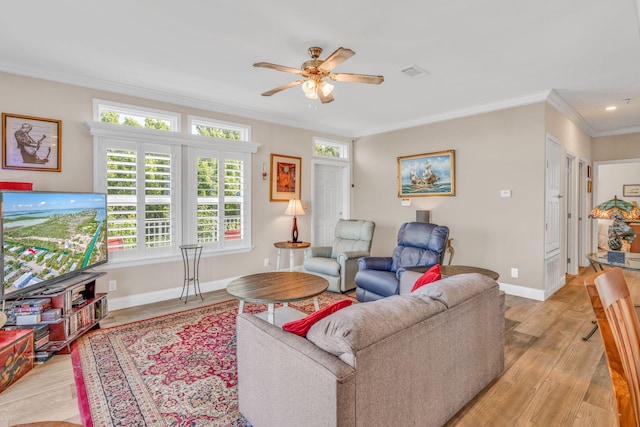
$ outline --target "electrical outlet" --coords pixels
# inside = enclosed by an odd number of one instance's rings
[[[511,268],[511,277],[514,278],[518,278],[518,268]]]
[[[270,265],[269,260],[269,258],[264,258],[264,266],[266,267]]]
[[[117,281],[115,280],[110,280],[108,283],[108,290],[111,291],[117,291]]]

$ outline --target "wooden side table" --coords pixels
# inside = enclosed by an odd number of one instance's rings
[[[277,248],[276,271],[280,271],[280,257],[282,249],[286,249],[290,251],[289,271],[293,271],[294,264],[295,260],[295,249],[303,249],[309,247],[311,244],[308,242],[298,242],[294,243],[290,241],[283,242],[277,242],[273,244]]]

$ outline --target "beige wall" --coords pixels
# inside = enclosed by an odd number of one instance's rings
[[[604,137],[596,137],[593,139],[592,152],[594,162],[601,161],[619,160],[626,159],[640,159],[640,133],[631,133],[633,134],[606,136]]]
[[[62,173],[0,170],[0,181],[25,181],[34,183],[34,190],[47,191],[93,191],[93,141],[84,122],[92,120],[92,100],[96,98],[160,109],[181,112],[183,120],[182,127],[186,128],[187,114],[248,124],[252,126],[252,140],[262,144],[253,158],[252,202],[253,206],[253,250],[248,253],[203,258],[200,271],[200,283],[215,282],[245,274],[268,271],[275,269],[276,251],[272,243],[290,238],[292,218],[282,215],[287,204],[269,201],[269,180],[262,180],[262,166],[264,162],[268,172],[271,153],[302,157],[302,200],[310,201],[310,190],[312,137],[317,136],[348,142],[348,140],[330,135],[185,107],[90,89],[8,74],[0,73],[0,108],[2,112],[62,120]],[[181,259],[176,257],[174,261],[127,268],[107,267],[108,275],[98,283],[99,291],[106,291],[108,280],[118,280],[118,291],[110,293],[111,298],[130,298],[134,295],[149,292],[160,292],[164,290],[182,286],[183,268]],[[310,216],[298,217],[298,225],[301,239],[308,241],[311,237]],[[302,251],[296,251],[297,264],[302,264]],[[271,266],[263,267],[264,258],[269,258]],[[283,256],[283,266],[287,267],[288,257]]]
[[[543,279],[544,187],[545,129],[544,125],[545,103],[531,105],[361,138],[355,142],[354,166],[353,217],[372,219],[377,223],[372,249],[374,255],[389,255],[395,246],[398,227],[404,222],[415,220],[415,211],[419,209],[431,210],[431,222],[449,226],[455,249],[454,264],[481,266],[497,271],[501,282],[542,290]],[[397,194],[397,157],[446,150],[455,149],[456,193],[455,197],[413,197],[411,207],[402,207]],[[511,190],[512,198],[500,198],[500,190]],[[519,278],[510,278],[511,267],[519,268]]]

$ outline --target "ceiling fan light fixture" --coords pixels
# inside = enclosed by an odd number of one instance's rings
[[[334,86],[324,81],[321,81],[319,84],[318,89],[322,92],[324,96],[327,96],[333,92]]]
[[[301,86],[303,91],[308,98],[309,98],[309,94],[316,94],[317,88],[317,84],[314,80],[308,79],[307,80],[303,82]],[[314,99],[316,98],[312,98],[310,99]]]

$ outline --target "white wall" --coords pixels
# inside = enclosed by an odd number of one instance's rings
[[[640,159],[634,161],[616,161],[613,163],[606,163],[598,162],[595,166],[595,173],[594,177],[597,183],[594,202],[594,206],[614,198],[614,196],[629,202],[640,202],[640,197],[623,197],[623,185],[628,184],[633,184],[640,185]]]

